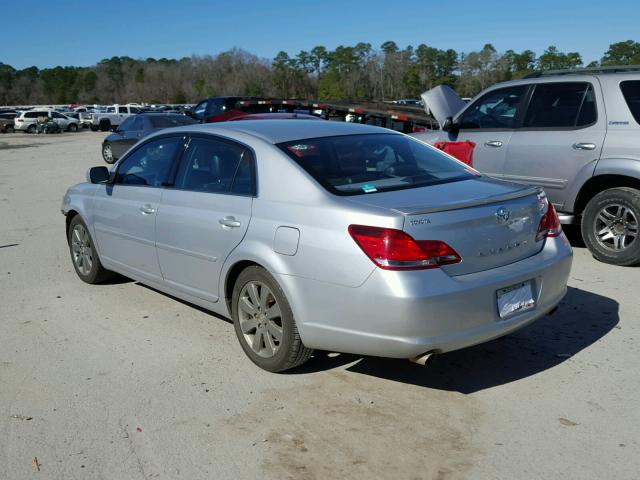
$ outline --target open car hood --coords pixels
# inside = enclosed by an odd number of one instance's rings
[[[431,113],[434,117],[441,127],[447,117],[453,117],[465,106],[465,102],[461,99],[455,91],[446,85],[440,85],[421,94],[427,114]]]

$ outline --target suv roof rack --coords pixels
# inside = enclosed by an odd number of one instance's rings
[[[544,76],[579,74],[595,74],[614,73],[633,72],[635,71],[640,72],[640,65],[622,65],[618,66],[609,66],[589,67],[570,69],[548,70],[534,72],[523,77],[524,79],[533,78],[538,78]]]

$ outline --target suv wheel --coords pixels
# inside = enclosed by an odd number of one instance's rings
[[[27,132],[33,134],[37,132],[37,127],[34,123],[27,128]]]
[[[587,246],[595,258],[603,262],[616,265],[627,266],[640,263],[640,190],[629,188],[613,188],[599,193],[590,200],[583,213],[582,222],[582,235]]]
[[[99,127],[100,131],[104,131],[102,132],[108,131],[111,125],[109,120],[104,119],[99,121]]]
[[[274,278],[263,267],[251,266],[242,271],[234,285],[231,309],[236,334],[245,353],[260,368],[272,372],[279,372],[301,365],[309,359],[314,350],[305,347],[301,340],[291,308],[284,293]]]

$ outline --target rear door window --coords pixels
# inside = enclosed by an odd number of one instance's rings
[[[458,120],[461,129],[490,129],[507,130],[515,128],[524,95],[526,91],[527,87],[523,85],[499,89],[489,92],[476,101],[469,107],[464,112]]]
[[[624,81],[620,83],[620,87],[626,102],[636,122],[640,124],[640,81],[636,80],[631,81]]]
[[[595,97],[592,85],[586,82],[564,82],[560,83],[536,84],[523,123],[523,128],[539,128],[543,129],[558,128],[575,128],[587,126],[594,123],[597,119]]]
[[[253,164],[251,152],[246,148],[237,144],[219,140],[193,137],[189,143],[177,172],[174,187],[178,189],[201,192],[219,193],[253,194]]]

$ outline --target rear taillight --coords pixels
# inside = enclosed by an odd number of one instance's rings
[[[444,242],[437,240],[414,240],[411,236],[400,230],[386,228],[356,225],[350,225],[348,231],[357,244],[372,261],[382,269],[391,270],[411,270],[437,268],[443,265],[458,263],[462,260],[457,252]]]
[[[536,237],[536,241],[539,241],[547,237],[554,237],[559,236],[562,232],[562,227],[558,216],[553,205],[545,199],[541,200],[547,204],[546,212],[541,219]]]

